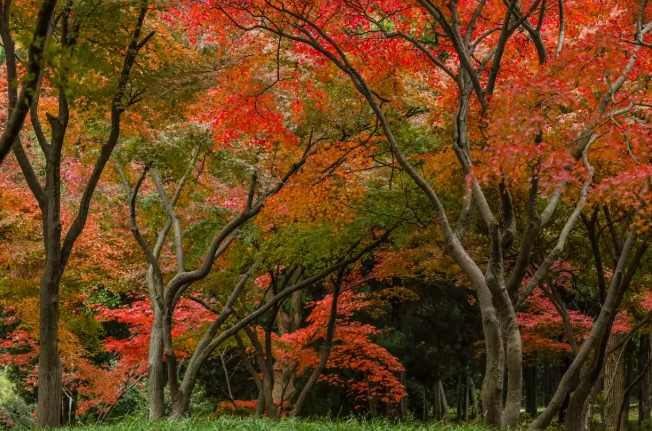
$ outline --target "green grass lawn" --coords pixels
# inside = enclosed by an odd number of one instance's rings
[[[143,430],[150,431],[324,431],[328,430],[347,431],[414,431],[418,430],[431,431],[487,431],[481,427],[470,425],[461,426],[453,425],[412,423],[410,422],[394,423],[386,421],[358,421],[354,420],[336,421],[309,421],[291,420],[275,421],[257,418],[244,418],[223,416],[212,420],[208,419],[190,419],[178,421],[162,421],[154,423],[149,423],[145,421],[125,421],[111,425],[81,426],[65,429],[79,431],[139,431]]]

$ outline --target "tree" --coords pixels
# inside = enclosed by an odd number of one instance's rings
[[[604,118],[629,114],[642,101],[622,110],[608,111],[614,94],[620,91],[635,65],[636,52],[624,42],[612,54],[619,59],[614,73],[618,76],[600,97],[591,99],[594,109],[587,110],[580,129],[549,128],[550,120],[566,114],[541,104],[534,117],[512,115],[515,104],[499,103],[510,98],[515,102],[525,98],[515,97],[510,88],[531,100],[538,91],[525,91],[538,63],[556,80],[561,62],[577,58],[574,51],[587,42],[582,36],[565,42],[564,6],[553,8],[559,23],[557,32],[543,31],[548,12],[541,2],[533,2],[525,7],[516,1],[502,5],[449,3],[447,11],[435,2],[417,1],[407,5],[390,2],[382,4],[354,2],[304,2],[300,4],[271,1],[241,2],[210,2],[231,19],[235,26],[246,31],[262,30],[289,41],[298,50],[308,47],[346,75],[372,110],[398,163],[428,197],[437,216],[449,251],[478,293],[482,313],[487,351],[487,370],[483,387],[483,400],[487,425],[513,426],[518,423],[521,392],[521,345],[515,311],[544,278],[560,254],[587,201],[594,170],[589,161],[588,148],[600,139],[615,131]],[[391,100],[367,68],[369,63],[378,65],[383,53],[406,48],[419,55],[414,61],[423,71],[423,60],[444,73],[432,78],[435,83],[451,78],[458,88],[451,98],[455,103],[453,147],[467,182],[457,231],[451,226],[450,216],[434,186],[407,159],[398,141],[385,104]],[[532,245],[559,205],[564,191],[575,196],[552,249],[539,265],[529,283],[522,285],[532,258]],[[464,243],[465,217],[475,206],[484,224],[487,242],[483,259],[490,259],[484,274]],[[473,147],[496,149],[504,162],[509,161],[502,149],[525,156],[519,145],[534,149],[534,163],[509,165],[493,162],[471,152]],[[513,190],[528,189],[527,222],[517,231]],[[504,145],[503,128],[509,127],[509,138],[523,122],[522,133],[515,145]],[[469,122],[473,94],[479,102],[479,117],[474,125]],[[505,258],[516,243],[518,232],[521,238],[513,265],[506,265]],[[486,126],[490,135],[476,144],[471,137],[474,129],[481,133]],[[507,400],[503,410],[503,366],[508,369]],[[523,54],[522,48],[529,39],[534,45],[533,55]],[[555,45],[556,58],[548,62],[547,48]],[[600,12],[592,8],[590,17],[602,24]],[[593,349],[595,338],[589,337],[585,352]],[[551,417],[546,413],[535,424],[540,426]],[[644,26],[638,26],[641,38],[650,30]],[[390,43],[393,38],[402,41],[398,48]],[[588,358],[582,353],[576,360],[583,363]],[[500,192],[490,195],[490,184]],[[509,114],[501,109],[507,106],[513,107]],[[483,26],[498,21],[498,27]],[[432,32],[433,25],[442,30]],[[488,172],[494,180],[488,183]],[[439,56],[440,48],[447,56]],[[493,214],[500,212],[502,220]]]

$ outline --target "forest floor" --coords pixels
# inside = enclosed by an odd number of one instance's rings
[[[465,431],[487,431],[484,427],[468,424],[463,426],[439,424],[435,423],[425,424],[419,422],[359,421],[355,420],[333,421],[304,421],[295,420],[273,421],[268,419],[221,416],[215,419],[192,419],[177,421],[163,421],[152,423],[145,421],[129,420],[109,425],[81,426],[63,429],[69,431],[325,431],[329,430],[338,431]]]

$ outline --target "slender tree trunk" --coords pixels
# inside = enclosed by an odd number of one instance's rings
[[[471,404],[473,408],[473,412],[472,417],[473,418],[477,417],[480,413],[478,402],[476,394],[476,390],[473,378],[470,375],[468,378],[469,385],[469,389]],[[443,392],[443,388],[442,386],[442,390]]]
[[[606,330],[601,336],[594,355],[593,362],[590,367],[584,370],[580,378],[580,381],[572,395],[569,402],[565,424],[565,431],[586,431],[589,425],[593,409],[592,402],[597,390],[596,386],[600,380],[604,370],[605,357],[609,338],[609,334]]]
[[[537,413],[537,399],[536,394],[537,384],[537,368],[536,363],[535,365],[524,368],[524,373],[526,376],[525,384],[526,392],[526,412],[532,417],[536,417]]]
[[[317,366],[308,379],[297,400],[293,413],[294,416],[298,416],[302,409],[312,388],[326,367],[331,351],[336,328],[339,296],[344,274],[344,268],[338,272],[337,280],[334,284],[334,291],[332,298],[329,320],[327,324],[327,332],[322,347],[320,361]]]
[[[629,420],[632,391],[627,389],[630,385],[634,378],[634,363],[635,351],[633,343],[629,343],[627,349],[626,360],[626,368],[625,389],[624,410],[624,422],[627,424]]]
[[[435,419],[439,420],[446,419],[448,415],[449,410],[443,385],[442,379],[437,379],[433,386],[433,412]]]
[[[612,278],[605,302],[601,308],[600,313],[588,336],[563,377],[551,401],[542,414],[529,427],[533,429],[542,429],[548,426],[566,398],[580,372],[591,356],[591,352],[595,351],[593,356],[598,358],[594,362],[604,361],[603,357],[606,349],[606,343],[603,334],[611,332],[612,325],[625,293],[633,277],[648,246],[648,240],[646,236],[637,248],[633,247],[639,238],[635,228],[631,228],[620,254],[617,267]],[[571,399],[569,406],[569,419],[572,415],[570,411],[578,392],[585,398],[581,402],[582,406],[590,393],[590,389],[597,380],[598,375],[593,372],[591,378],[593,382],[581,380],[580,384],[591,384],[591,387],[576,390]],[[577,413],[577,402],[573,410]]]
[[[262,381],[259,376],[249,358],[243,341],[239,334],[235,334],[234,337],[238,346],[238,352],[247,370],[250,374],[256,385],[258,393],[256,408],[256,416],[263,416],[265,411],[265,396]],[[188,372],[187,370],[182,383],[182,392],[192,391],[192,385],[189,390],[186,387],[188,376]],[[195,364],[191,362],[191,367]]]
[[[465,396],[465,392],[463,380],[463,374],[461,370],[458,376],[457,394],[456,413],[456,418],[459,423],[462,419],[463,415],[463,400]]]
[[[652,372],[647,372],[642,378],[639,384],[639,429],[642,428],[644,422],[649,420],[652,409]],[[649,334],[641,336],[638,366],[639,374],[646,363],[647,364],[650,359],[652,351],[652,345]]]
[[[149,420],[153,421],[161,419],[165,416],[165,408],[164,389],[165,385],[163,371],[163,340],[162,336],[163,326],[163,318],[160,312],[154,306],[154,321],[152,327],[150,339],[147,370],[148,374],[148,391],[149,413]]]
[[[440,381],[438,378],[433,385],[433,396],[432,400],[433,408],[433,415],[436,420],[439,420],[443,418],[442,405],[441,398],[441,393],[439,390],[439,385]]]
[[[406,394],[400,401],[400,417],[402,418],[406,418],[408,413],[408,398]],[[407,383],[406,372],[405,370],[401,370],[399,373],[399,379],[403,387],[405,388],[407,387]]]
[[[470,402],[469,395],[469,390],[468,381],[469,383],[468,374],[468,367],[465,369],[464,378],[464,413],[463,415],[465,423],[469,421],[469,406]]]
[[[551,394],[555,390],[551,390],[551,376],[550,365],[544,362],[544,366],[543,370],[544,372],[543,379],[543,402],[545,406],[550,402]]]
[[[65,392],[62,398],[62,424],[65,426],[70,426],[74,425],[76,421],[77,399],[78,395],[77,391],[73,391],[69,393]]]
[[[426,386],[422,384],[422,394],[423,406],[422,421],[425,422],[428,420],[428,403]]]
[[[447,417],[449,413],[449,407],[447,401],[445,392],[442,380],[439,380],[439,387],[438,389],[440,393],[440,398],[441,408],[444,418],[448,418]]]
[[[626,380],[625,355],[626,348],[622,348],[617,350],[607,358],[605,365],[605,401],[606,405],[605,412],[605,420],[608,431],[616,428],[617,424],[619,408],[623,402],[627,384]],[[608,349],[617,344],[624,338],[624,334],[613,334],[609,339]],[[622,420],[621,429],[624,429],[625,419],[623,416]]]

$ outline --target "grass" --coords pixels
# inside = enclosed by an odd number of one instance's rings
[[[214,419],[189,419],[177,421],[162,421],[154,423],[149,423],[145,421],[128,420],[111,425],[81,426],[64,429],[70,431],[327,431],[422,431],[486,431],[486,428],[468,424],[463,426],[439,424],[432,423],[428,424],[413,422],[365,421],[351,419],[342,421],[319,421],[293,420],[274,421],[262,418],[245,418],[224,416]]]

